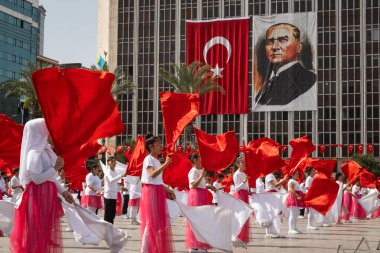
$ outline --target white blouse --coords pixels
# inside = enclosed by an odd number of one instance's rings
[[[265,177],[265,185],[266,191],[270,191],[271,190],[277,191],[277,190],[276,186],[272,184],[273,179],[275,182],[276,180],[275,175],[271,173],[269,174]]]
[[[150,155],[149,155],[144,158],[143,166],[141,180],[142,183],[147,184],[161,185],[163,184],[162,173],[161,173],[157,176],[154,178],[150,176],[148,169],[148,167],[153,167],[154,170],[159,169],[161,165],[160,161],[156,158]]]
[[[293,184],[295,192],[296,191],[302,191],[302,190],[299,184],[296,180],[292,179],[291,178],[288,182],[288,189],[290,189],[290,185]]]
[[[198,169],[194,167],[189,171],[188,175],[189,185],[190,190],[192,188],[191,185],[194,182],[198,179],[202,172]],[[196,188],[201,188],[206,189],[206,183],[204,177],[203,177],[200,182]]]
[[[245,183],[243,182],[246,178],[247,177],[245,173],[238,170],[234,173],[233,178],[233,179],[235,187],[234,186],[235,192],[237,192],[242,189],[248,190],[249,188],[248,183],[248,179]]]
[[[57,181],[58,173],[51,164],[50,158],[46,151],[38,152],[32,150],[28,152],[27,159],[28,164],[27,177],[27,183],[32,181],[36,184],[41,184],[47,181],[55,182],[58,192],[61,193],[65,191],[61,184]]]
[[[86,182],[85,195],[99,196],[94,191],[89,188],[89,184],[90,185],[96,189],[96,191],[101,192],[101,181],[99,177],[90,173],[86,176]]]

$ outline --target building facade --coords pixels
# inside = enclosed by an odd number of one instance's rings
[[[126,133],[117,137],[117,143],[121,145],[126,138],[134,138],[139,134],[154,133],[164,139],[163,121],[159,103],[159,91],[170,91],[171,87],[159,79],[159,69],[168,69],[171,63],[185,63],[186,46],[185,20],[206,20],[218,18],[246,17],[260,15],[274,15],[282,13],[317,12],[318,28],[318,111],[266,112],[254,112],[238,115],[216,115],[198,116],[196,122],[201,129],[211,134],[218,134],[234,129],[240,141],[248,141],[266,136],[286,146],[291,139],[307,135],[318,145],[326,145],[325,153],[315,152],[315,156],[346,158],[358,151],[358,144],[363,144],[365,154],[369,143],[374,146],[374,155],[379,158],[379,119],[380,115],[379,104],[380,93],[379,88],[380,18],[380,2],[375,0],[219,0],[120,0],[108,5],[108,14],[99,19],[99,24],[114,19],[105,27],[109,29],[108,48],[98,48],[100,52],[111,49],[110,67],[121,65],[132,78],[136,86],[134,94],[122,96],[118,98],[123,121],[126,127]],[[249,59],[249,94],[252,94],[252,57]],[[252,56],[252,26],[251,24],[249,52]],[[283,154],[286,158],[291,154],[288,148]],[[353,145],[353,153],[350,154],[348,145]],[[333,144],[344,144],[336,148]]]
[[[40,52],[39,44],[43,44],[43,32],[40,32],[40,26],[43,26],[45,11],[43,8],[39,9],[39,0],[0,0],[0,83],[9,79],[17,80],[19,77],[20,70],[30,62],[35,63],[37,56]],[[17,122],[21,122],[21,115],[18,108],[19,98],[4,99],[4,94],[0,93],[0,113],[4,113],[10,116]]]

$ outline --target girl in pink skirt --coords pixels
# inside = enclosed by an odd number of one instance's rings
[[[96,214],[96,210],[102,208],[101,191],[101,181],[99,177],[100,169],[99,165],[97,164],[96,164],[91,167],[91,173],[89,173],[86,177],[86,187],[81,201],[82,206],[87,207],[88,210]]]
[[[358,179],[356,179],[355,184],[352,188],[352,202],[350,215],[356,219],[362,219],[366,217],[366,213],[364,209],[360,204],[358,201],[358,199],[360,199],[362,197],[361,192],[360,180]]]
[[[163,183],[162,174],[163,170],[171,163],[171,157],[167,156],[165,163],[161,165],[160,161],[156,157],[161,154],[162,148],[161,139],[150,134],[146,136],[146,148],[149,153],[149,155],[144,159],[141,180],[142,184],[142,190],[140,202],[140,208],[141,224],[140,228],[141,244],[141,252],[148,253],[167,253],[174,252],[174,248],[172,240],[172,236],[168,208],[166,201],[166,192],[173,198],[175,198],[173,191]]]
[[[249,198],[249,188],[247,175],[244,172],[246,168],[244,157],[240,157],[235,160],[235,165],[237,169],[233,176],[234,186],[235,192],[234,196],[248,204]],[[238,237],[241,241],[247,243],[251,240],[250,235],[250,225],[249,218],[243,227]]]
[[[205,176],[207,174],[205,170],[201,168],[200,160],[198,154],[192,154],[190,157],[193,167],[188,173],[189,185],[190,190],[188,194],[188,206],[195,206],[210,205],[209,197],[209,193],[207,189],[215,190],[214,186],[208,185],[206,186]],[[199,242],[196,238],[188,222],[186,222],[186,247],[191,251],[189,252],[201,250],[203,252],[208,252],[206,251],[212,247],[207,244]]]
[[[48,142],[49,133],[46,127],[44,119],[35,119],[28,122],[25,126],[23,134],[20,159],[20,183],[24,186],[25,190],[18,205],[15,207],[14,224],[14,228],[10,237],[10,252],[35,253],[55,253],[62,252],[62,244],[60,218],[63,214],[63,210],[61,204],[58,199],[58,193],[62,194],[65,199],[70,203],[74,202],[72,195],[64,189],[57,180],[58,175],[57,171],[61,170],[64,164],[63,159],[55,155]]]
[[[298,171],[296,171],[291,175],[291,179],[288,182],[288,196],[286,200],[286,207],[289,208],[290,213],[289,218],[289,229],[288,233],[291,234],[297,234],[301,233],[297,228],[297,220],[299,212],[299,208],[301,208],[305,207],[305,205],[303,201],[303,197],[304,195],[300,186],[298,182],[297,181],[299,177]]]

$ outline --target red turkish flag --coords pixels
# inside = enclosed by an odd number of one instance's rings
[[[362,144],[357,144],[357,153],[359,154],[363,154],[364,149],[364,145]]]
[[[214,136],[208,134],[196,128],[194,128],[197,141],[198,145],[199,154],[201,159],[202,165],[207,171],[216,171],[225,169],[233,163],[239,151],[239,145],[234,131],[230,131],[220,135]]]
[[[19,167],[20,161],[20,154],[21,146],[23,131],[24,126],[17,124],[5,115],[0,114],[0,130],[1,128],[0,135],[0,171],[4,171],[4,172],[8,173],[11,168]]]
[[[148,154],[145,147],[145,137],[143,136],[138,136],[137,140],[136,141],[134,150],[130,158],[129,164],[127,170],[127,174],[131,176],[139,176],[141,177],[142,172],[143,162],[145,158]]]
[[[174,151],[174,146],[179,137],[187,125],[198,115],[199,107],[199,94],[186,94],[166,92],[160,92],[160,98],[162,113],[165,129],[164,127],[167,146],[168,155],[171,155]]]
[[[349,184],[352,184],[360,174],[363,170],[363,169],[359,164],[352,160],[348,160],[350,161],[347,161],[341,165],[341,169],[344,175],[348,178]]]
[[[188,156],[194,152],[185,153],[183,152],[175,152],[172,157],[172,161],[165,169],[163,173],[163,181],[167,184],[171,186],[172,188],[176,188],[181,191],[184,190],[188,190],[189,188],[188,174],[192,167],[192,164]]]
[[[45,120],[48,129],[51,135],[57,154],[61,156],[65,159],[65,170],[66,176],[71,174],[74,169],[83,159],[87,159],[90,156],[97,153],[99,146],[94,144],[98,139],[112,136],[124,132],[124,125],[121,120],[117,105],[111,93],[111,89],[114,78],[112,73],[82,69],[68,69],[48,68],[34,72],[32,77],[34,86]]]
[[[280,157],[279,153],[279,149],[282,148],[280,144],[266,137],[265,137],[250,142],[245,149],[245,154],[246,172],[249,177],[249,184],[251,187],[255,187],[256,179],[267,175],[278,170],[285,165],[284,160]]]
[[[367,153],[369,154],[373,154],[374,150],[374,148],[373,144],[367,144]]]
[[[325,215],[329,210],[334,203],[338,193],[339,185],[331,178],[322,173],[317,173],[314,178],[310,188],[306,194],[304,200],[305,204],[313,208],[323,215]]]
[[[216,81],[224,88],[225,94],[218,92],[212,92],[200,97],[200,114],[242,114],[248,112],[248,61],[249,53],[248,48],[249,18],[234,19],[209,21],[186,21],[186,62],[188,65],[195,61],[210,65],[214,75],[219,77]]]

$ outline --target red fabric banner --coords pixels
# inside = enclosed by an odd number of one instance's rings
[[[35,90],[50,133],[57,153],[65,159],[65,173],[70,182],[80,177],[76,171],[76,166],[82,161],[92,155],[97,153],[99,146],[95,144],[98,139],[113,136],[124,131],[124,127],[115,101],[111,93],[112,84],[115,76],[112,73],[82,69],[67,69],[49,68],[35,71],[32,77]]]
[[[131,156],[130,159],[127,170],[127,174],[131,176],[139,176],[141,177],[142,172],[143,162],[145,158],[148,154],[145,147],[145,137],[143,136],[138,136],[137,141],[136,139],[135,147]]]
[[[349,183],[350,184],[354,183],[354,182],[358,177],[363,170],[363,169],[359,164],[352,160],[348,160],[350,161],[347,161],[341,165],[341,169],[343,173],[347,178]]]
[[[196,61],[210,65],[214,76],[218,76],[217,82],[224,88],[225,94],[218,92],[212,92],[200,97],[200,114],[242,114],[248,112],[248,63],[249,51],[248,53],[249,18],[234,19],[209,21],[186,21],[186,63],[189,64]]]
[[[376,176],[372,173],[367,170],[368,169],[363,169],[359,176],[360,181],[360,185],[363,187],[372,188],[376,188]]]
[[[278,170],[285,165],[284,160],[280,157],[279,153],[279,149],[282,148],[280,144],[266,137],[265,137],[250,142],[245,149],[244,154],[245,154],[246,172],[249,177],[249,184],[251,187],[255,187],[256,179],[267,175]]]
[[[301,165],[306,161],[308,156],[316,149],[315,145],[312,142],[308,137],[309,136],[304,136],[299,138],[291,140],[289,143],[291,145],[292,149],[291,158],[290,156],[289,165],[290,175],[292,175],[297,169],[299,176],[299,181],[303,181],[304,176],[303,174],[303,170]]]
[[[188,190],[189,188],[188,174],[192,167],[192,164],[188,157],[189,155],[193,153],[194,152],[185,152],[187,153],[181,152],[177,152],[172,155],[172,161],[165,169],[163,173],[163,181],[167,184],[171,186],[172,188],[176,188],[180,191],[184,190]]]
[[[317,172],[322,173],[327,177],[330,178],[333,171],[337,163],[337,160],[335,159],[328,159],[324,160],[316,159],[310,163],[309,166],[313,167]]]
[[[316,210],[320,213],[324,215],[326,214],[334,203],[338,193],[339,186],[334,180],[327,176],[322,173],[317,173],[314,178],[310,188],[306,194],[304,200],[305,204],[310,207],[314,208]]]
[[[5,115],[0,114],[0,130],[1,128],[0,135],[0,171],[3,171],[7,173],[12,172],[12,168],[19,167],[20,161],[20,154],[22,138],[24,126],[17,124]]]
[[[162,113],[165,129],[164,127],[167,146],[167,152],[169,156],[174,152],[174,146],[179,137],[187,125],[198,115],[199,107],[199,94],[185,94],[166,92],[160,92],[160,98]]]
[[[198,145],[199,153],[201,159],[202,165],[207,171],[216,171],[225,169],[231,165],[234,161],[239,151],[239,145],[234,131],[230,131],[220,135],[214,136],[208,134],[196,128],[194,128],[197,141]]]

